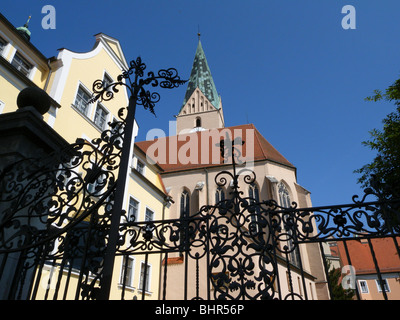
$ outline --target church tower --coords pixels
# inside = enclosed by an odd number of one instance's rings
[[[176,117],[177,121],[177,133],[198,131],[215,128],[224,128],[224,119],[221,99],[216,89],[201,43],[199,34],[199,40],[192,68],[191,73],[183,103],[179,113]]]

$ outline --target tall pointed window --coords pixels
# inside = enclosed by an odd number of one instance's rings
[[[259,225],[260,216],[259,218],[260,212],[260,207],[259,205],[255,205],[255,209],[254,213],[251,214],[251,221],[249,229],[251,235],[254,235],[259,232]],[[257,185],[253,184],[252,183],[249,187],[249,193],[250,203],[253,204],[258,204],[259,202],[259,191]]]
[[[223,189],[222,188],[218,188],[216,191],[215,196],[215,202],[216,204],[220,202],[221,201],[225,200],[225,193]]]
[[[289,228],[288,229],[284,228],[289,236],[288,245],[288,251],[289,261],[295,265],[298,266],[300,265],[300,256],[299,247],[294,244],[293,233],[294,235],[293,229]],[[289,208],[291,203],[290,198],[289,192],[287,188],[283,182],[279,182],[281,183],[278,186],[278,191],[279,195],[280,203],[282,207]]]
[[[189,217],[190,209],[190,196],[188,192],[189,191],[183,191],[181,195],[181,199],[180,216],[183,217]]]
[[[282,207],[289,208],[290,206],[290,198],[288,190],[283,182],[280,182],[278,188],[280,203]]]

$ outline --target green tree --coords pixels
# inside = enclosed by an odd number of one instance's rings
[[[328,273],[328,279],[331,290],[331,299],[334,300],[352,300],[355,295],[355,290],[351,289],[344,289],[341,284],[341,270],[338,268],[330,268],[331,265],[328,259],[327,261],[327,265],[329,270]]]
[[[375,90],[373,95],[364,100],[376,102],[382,100],[392,102],[396,105],[396,110],[387,115],[383,120],[383,130],[374,129],[370,131],[371,139],[362,143],[377,153],[371,164],[370,162],[354,172],[361,174],[358,180],[364,187],[371,187],[382,195],[385,199],[396,199],[400,198],[400,79],[398,79],[383,92],[379,90]],[[385,210],[387,212],[385,219],[392,227],[399,227],[400,223],[399,204],[387,206]],[[371,183],[371,176],[373,179]]]
[[[358,180],[363,186],[370,187],[370,177],[375,176],[377,181],[382,182],[385,186],[385,196],[390,197],[400,198],[400,110],[400,78],[392,85],[386,89],[384,93],[378,90],[374,90],[374,95],[366,98],[365,101],[377,101],[384,100],[392,102],[396,105],[396,110],[383,119],[383,130],[374,129],[370,131],[371,139],[362,143],[376,152],[376,156],[372,162],[355,171],[362,175]]]

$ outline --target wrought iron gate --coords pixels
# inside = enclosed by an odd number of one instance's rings
[[[382,287],[383,281],[375,255],[371,239],[378,237],[391,237],[398,256],[400,252],[398,241],[400,230],[393,218],[398,218],[400,201],[385,198],[377,184],[367,189],[362,200],[354,197],[352,204],[298,209],[295,202],[286,208],[274,200],[259,201],[253,197],[245,197],[239,186],[239,180],[247,184],[254,182],[256,177],[253,171],[237,172],[234,144],[226,139],[221,141],[221,155],[232,158],[232,169],[220,172],[214,181],[221,187],[233,180],[232,191],[227,198],[211,206],[204,206],[193,216],[186,215],[178,219],[139,222],[129,220],[121,205],[128,162],[131,129],[136,104],[140,104],[152,110],[159,97],[143,89],[144,84],[172,88],[183,83],[174,69],[162,70],[156,76],[150,72],[147,79],[141,81],[145,67],[141,60],[131,61],[131,68],[119,78],[117,82],[104,89],[99,81],[94,84],[96,98],[111,99],[117,85],[125,85],[122,80],[129,79],[132,91],[127,117],[123,108],[120,113],[120,121],[110,124],[111,128],[90,143],[79,139],[67,149],[43,159],[25,159],[3,170],[0,176],[0,299],[109,299],[112,288],[113,266],[117,258],[122,260],[121,276],[118,280],[120,296],[111,298],[125,299],[129,281],[130,258],[139,255],[144,259],[139,298],[145,299],[149,258],[156,256],[159,260],[159,299],[315,299],[311,285],[315,285],[316,278],[306,270],[300,249],[312,245],[322,246],[323,242],[337,240],[345,244],[349,241],[362,238],[368,241]],[[328,286],[328,268],[321,249],[324,267],[323,286]],[[130,75],[134,75],[134,81],[130,81]],[[176,274],[182,275],[177,282]]]

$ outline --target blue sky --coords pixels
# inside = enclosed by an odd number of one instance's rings
[[[140,55],[151,71],[169,67],[176,67],[183,79],[189,77],[198,39],[197,32],[200,27],[202,44],[218,91],[222,97],[226,126],[252,123],[297,169],[298,183],[311,191],[313,206],[350,203],[353,194],[363,194],[354,171],[373,159],[374,153],[362,145],[362,141],[369,138],[369,130],[382,127],[382,119],[395,108],[391,103],[370,103],[363,100],[376,89],[385,89],[400,77],[400,41],[398,36],[400,28],[400,0],[362,0],[357,1],[327,0],[161,0],[75,1],[2,0],[0,12],[17,27],[24,24],[28,16],[33,15],[29,27],[32,32],[32,43],[47,57],[56,56],[59,47],[81,52],[92,50],[95,34],[102,32],[119,40],[128,61]],[[148,131],[153,128],[161,128],[168,134],[168,121],[173,121],[183,102],[185,87],[172,90],[160,90],[161,100],[156,107],[157,118],[140,108],[136,113],[140,129],[138,140],[144,140]],[[53,5],[56,10],[56,30],[44,30],[40,24],[45,15],[41,13],[43,5]],[[356,29],[342,29],[342,7],[346,5],[353,5],[356,10]]]

